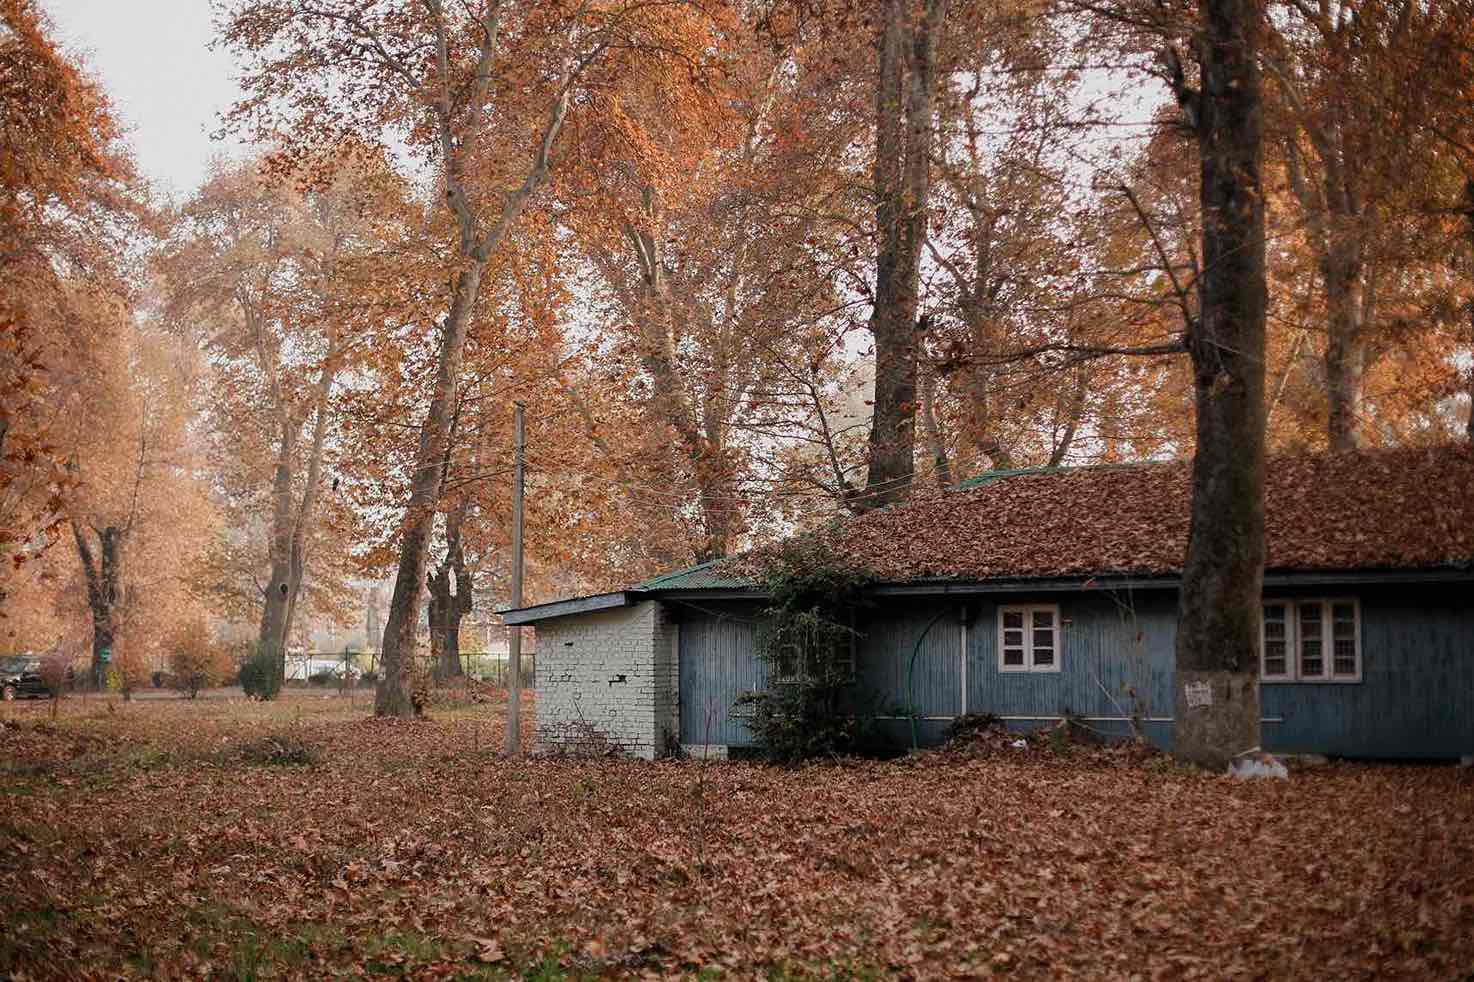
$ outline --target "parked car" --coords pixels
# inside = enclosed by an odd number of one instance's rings
[[[0,696],[5,702],[24,697],[40,698],[52,695],[44,679],[42,659],[38,656],[26,654],[0,658]]]

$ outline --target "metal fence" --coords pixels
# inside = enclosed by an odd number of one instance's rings
[[[322,684],[341,684],[346,674],[355,679],[375,678],[379,671],[379,656],[377,652],[309,652],[289,655],[286,660],[286,680],[316,682]],[[510,664],[505,654],[498,652],[464,652],[460,652],[461,676],[499,687],[507,687]],[[443,677],[437,660],[428,654],[415,654],[414,667],[443,682],[453,681],[457,676]],[[536,680],[536,655],[524,653],[520,658],[523,689],[534,689]]]

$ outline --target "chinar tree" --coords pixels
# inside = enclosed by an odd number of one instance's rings
[[[1166,61],[1184,122],[1196,138],[1200,164],[1199,193],[1202,217],[1202,264],[1196,315],[1190,318],[1185,338],[1191,361],[1196,411],[1189,540],[1182,578],[1177,638],[1173,746],[1175,755],[1204,766],[1222,767],[1236,754],[1259,745],[1258,659],[1264,550],[1265,396],[1264,366],[1266,297],[1264,196],[1261,179],[1262,105],[1257,50],[1264,27],[1263,0],[1202,0],[1195,39],[1198,85],[1190,84],[1182,59],[1171,48]]]
[[[584,128],[586,114],[623,112],[599,96],[628,72],[658,76],[673,111],[687,103],[680,95],[701,87],[717,48],[713,31],[724,5],[693,2],[654,6],[633,0],[596,4],[477,2],[448,4],[435,0],[328,0],[310,5],[291,0],[231,0],[223,13],[223,43],[243,58],[245,97],[227,115],[230,124],[280,147],[280,159],[300,158],[350,136],[376,146],[396,139],[433,166],[437,195],[451,226],[445,245],[444,292],[426,316],[437,339],[428,408],[420,423],[408,494],[398,524],[398,560],[393,595],[383,637],[382,677],[374,701],[377,716],[414,715],[408,675],[425,581],[431,533],[442,490],[442,467],[469,328],[480,300],[484,275],[553,171],[555,150]],[[512,753],[519,752],[514,725]]]

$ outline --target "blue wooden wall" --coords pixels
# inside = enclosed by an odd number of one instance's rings
[[[997,668],[997,598],[890,600],[856,625],[863,633],[857,656],[859,708],[875,713],[889,740],[904,747],[914,731],[922,744],[938,743],[951,719],[961,712],[992,712],[1020,731],[1048,725],[1069,712],[1109,737],[1129,734],[1128,715],[1140,716],[1148,739],[1166,749],[1170,744],[1176,601],[1173,591],[1095,591],[1004,599],[1002,603],[1059,603],[1062,633],[1060,673],[1004,673]],[[1368,588],[1333,592],[1361,599],[1363,678],[1359,683],[1262,685],[1263,746],[1279,752],[1315,752],[1354,757],[1448,757],[1474,753],[1474,605],[1464,587],[1424,587],[1417,589]],[[753,653],[758,611],[753,604],[706,603],[699,609],[674,605],[681,624],[681,738],[686,743],[748,744],[752,736],[727,709],[740,693],[763,687],[765,671]],[[1271,591],[1271,596],[1319,596],[1325,591]]]
[[[738,746],[751,744],[751,735],[733,709],[733,703],[745,692],[761,690],[766,683],[766,667],[755,655],[757,607],[749,604],[720,603],[700,606],[672,605],[672,612],[678,619],[679,730],[682,745],[712,744]]]
[[[1283,752],[1315,752],[1362,758],[1414,758],[1451,757],[1474,754],[1474,598],[1467,587],[1356,591],[1361,601],[1363,676],[1360,683],[1294,684],[1262,684],[1261,703],[1264,716],[1283,720],[1262,726],[1266,748]]]

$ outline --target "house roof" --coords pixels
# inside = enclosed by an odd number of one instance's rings
[[[631,587],[631,591],[639,592],[681,590],[724,589],[737,588],[750,585],[751,579],[738,571],[724,571],[720,568],[727,564],[729,560],[717,559],[662,574]]]
[[[1104,576],[1166,576],[1180,573],[1186,551],[1190,500],[1190,461],[992,473],[945,493],[851,518],[811,533],[813,540],[886,582]],[[1274,571],[1474,569],[1474,451],[1461,445],[1270,457],[1266,474],[1266,570]],[[760,551],[724,561],[715,571],[726,577],[757,574],[764,553]]]
[[[1050,469],[1021,469],[985,473],[945,492],[835,522],[805,537],[889,585],[1082,580],[1095,577],[1170,577],[1180,574],[1186,552],[1190,498],[1190,461],[1176,461]],[[1461,445],[1270,457],[1266,469],[1266,570],[1267,574],[1474,571],[1474,449]],[[756,587],[773,546],[656,576],[621,593],[544,605],[506,618],[512,624],[577,612],[585,600],[601,606],[628,603],[644,595]]]

